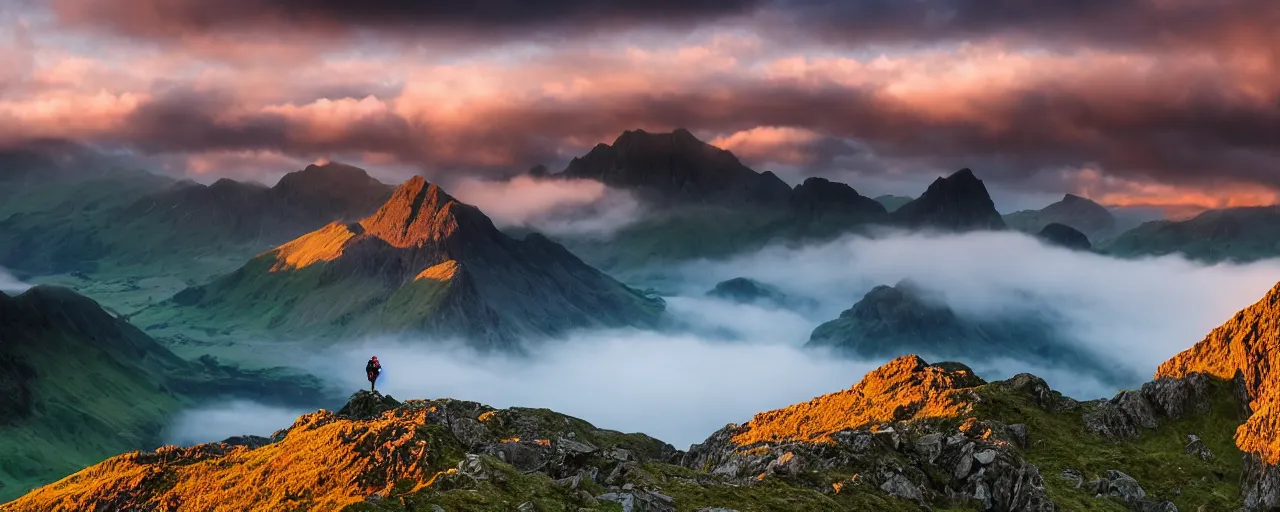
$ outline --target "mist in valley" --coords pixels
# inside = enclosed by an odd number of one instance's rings
[[[444,397],[481,402],[494,407],[540,407],[579,417],[601,428],[646,433],[684,449],[730,422],[745,422],[755,414],[852,386],[884,360],[854,360],[802,347],[813,328],[853,305],[872,287],[911,278],[966,316],[978,318],[1042,307],[1067,320],[1065,336],[1131,370],[1130,388],[1148,380],[1159,362],[1188,347],[1240,309],[1258,300],[1280,277],[1280,261],[1204,266],[1173,256],[1141,260],[1121,260],[1048,246],[1017,232],[940,235],[896,233],[873,238],[855,237],[800,247],[777,246],[726,261],[699,261],[668,269],[682,284],[677,294],[665,298],[674,328],[663,332],[621,329],[576,332],[561,339],[530,343],[530,356],[483,355],[456,341],[418,338],[369,338],[336,345],[299,361],[299,365],[335,386],[352,391],[368,388],[362,364],[376,354],[385,367],[378,389],[399,399]],[[173,427],[171,438],[185,442],[210,441],[245,433],[264,435],[291,424],[298,411],[271,411],[263,406],[235,403],[190,411]],[[1118,389],[1072,367],[1029,363],[997,353],[976,353],[959,359],[990,381],[1028,371],[1046,379],[1055,389],[1079,399],[1110,397]],[[798,311],[729,302],[704,296],[717,281],[742,276],[757,279],[796,296],[816,299],[818,308]],[[928,362],[940,359],[921,353]]]
[[[849,236],[822,243],[775,245],[723,261],[698,261],[643,270],[663,283],[670,325],[662,331],[619,329],[579,331],[555,340],[527,341],[528,356],[480,354],[461,341],[410,337],[367,338],[336,344],[295,359],[293,364],[348,392],[368,388],[362,365],[376,354],[385,368],[377,388],[400,399],[444,397],[481,402],[491,406],[547,408],[587,420],[601,428],[649,434],[684,449],[730,422],[745,422],[756,414],[852,386],[886,359],[858,360],[803,347],[813,329],[849,308],[874,287],[910,279],[963,316],[977,320],[1032,312],[1061,319],[1062,336],[1121,368],[1121,382],[1102,382],[1085,369],[1016,359],[1007,354],[975,352],[959,358],[920,353],[927,361],[959,360],[990,381],[1032,372],[1063,393],[1081,399],[1111,397],[1119,387],[1135,387],[1148,380],[1159,363],[1189,347],[1240,309],[1260,299],[1280,278],[1280,261],[1205,266],[1177,256],[1124,260],[1054,247],[1017,232],[934,233],[885,231],[869,236]],[[466,179],[449,187],[460,200],[480,207],[500,227],[542,231],[552,235],[606,238],[647,214],[632,195],[591,181],[520,176],[504,181]],[[184,444],[213,441],[240,434],[267,435],[290,424],[300,412],[236,400],[189,410],[171,425],[169,441]],[[790,310],[774,306],[742,304],[705,296],[719,281],[745,276],[773,286],[810,307]]]
[[[15,277],[13,274],[3,267],[0,267],[0,292],[11,294],[23,293],[33,285],[24,282]]]

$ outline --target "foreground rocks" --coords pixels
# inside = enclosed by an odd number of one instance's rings
[[[1060,395],[1042,379],[1025,373],[1004,381],[987,382],[959,363],[930,363],[911,355],[891,361],[848,389],[756,416],[746,423],[728,425],[685,452],[650,437],[598,429],[584,421],[543,409],[495,409],[478,403],[454,400],[407,400],[361,390],[338,412],[316,411],[270,437],[243,436],[212,444],[121,455],[1,507],[2,511],[103,509],[148,511],[171,510],[313,509],[387,512],[478,510],[557,511],[619,510],[637,512],[786,510],[851,511],[870,510],[901,511],[941,508],[990,511],[1092,510],[1108,506],[1140,511],[1266,509],[1280,480],[1274,468],[1256,460],[1250,471],[1221,431],[1207,430],[1223,411],[1236,415],[1237,387],[1200,374],[1160,379],[1109,400],[1081,402]]]

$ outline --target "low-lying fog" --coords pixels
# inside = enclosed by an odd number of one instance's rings
[[[684,284],[668,301],[670,315],[692,327],[679,333],[620,330],[582,332],[540,346],[530,359],[478,355],[464,348],[423,339],[364,339],[318,354],[303,364],[312,372],[352,391],[367,387],[362,365],[376,354],[386,368],[378,388],[400,399],[447,397],[478,401],[497,407],[545,407],[588,420],[599,427],[653,435],[684,449],[728,423],[748,421],[754,413],[788,405],[850,386],[882,361],[849,361],[802,349],[812,328],[856,303],[871,287],[910,278],[936,292],[963,314],[978,316],[1033,307],[1051,309],[1069,322],[1067,336],[1132,368],[1132,387],[1148,379],[1158,363],[1192,345],[1238,310],[1260,299],[1280,278],[1280,261],[1203,266],[1175,257],[1129,261],[1049,247],[1017,233],[976,233],[961,235],[892,234],[874,240],[856,237],[799,248],[774,247],[729,261],[697,262],[666,270]],[[289,425],[297,411],[271,413],[243,404],[189,412],[174,428],[173,439],[183,442],[211,441],[242,433],[266,434]],[[1055,388],[1077,398],[1101,398],[1117,391],[1065,367],[1037,368],[1000,354],[976,353],[963,361],[990,380],[1026,371],[1042,376]],[[730,303],[702,296],[719,280],[747,276],[819,302],[818,311],[796,312]]]

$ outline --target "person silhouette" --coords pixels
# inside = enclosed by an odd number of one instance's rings
[[[373,356],[366,365],[366,371],[367,377],[371,385],[371,392],[376,392],[376,380],[381,371],[381,367],[377,357]]]

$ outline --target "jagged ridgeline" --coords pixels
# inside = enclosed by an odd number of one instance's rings
[[[136,321],[142,325],[167,324],[189,329],[238,332],[270,332],[284,336],[333,337],[368,334],[407,333],[463,338],[485,347],[511,347],[518,339],[552,336],[576,327],[656,326],[663,309],[663,304],[619,283],[586,264],[558,244],[537,233],[518,240],[503,233],[477,208],[460,202],[419,176],[402,184],[376,213],[356,223],[335,222],[257,256],[239,269],[208,284],[183,290],[164,306],[140,314]]]
[[[1210,334],[1204,341],[1162,366],[1155,380],[1108,400],[1076,401],[1052,390],[1044,380],[1028,374],[989,383],[961,363],[929,363],[916,356],[897,357],[850,388],[729,425],[684,452],[646,436],[598,429],[583,421],[538,408],[496,410],[480,404],[450,400],[413,400],[405,402],[367,392],[357,393],[341,411],[311,413],[269,438],[235,438],[222,443],[123,454],[23,497],[0,510],[267,510],[428,511],[451,510],[816,511],[871,510],[1079,511],[1272,510],[1280,504],[1277,494],[1275,395],[1280,284],[1268,296]]]

